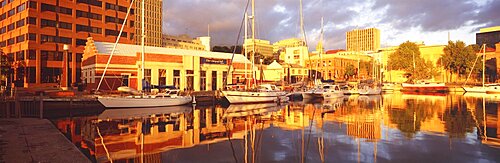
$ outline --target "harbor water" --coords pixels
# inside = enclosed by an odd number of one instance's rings
[[[107,109],[97,114],[59,117],[50,119],[60,131],[93,162],[142,162],[320,162],[500,162],[500,96],[491,95],[458,94],[435,94],[431,95],[390,93],[376,96],[346,96],[339,98],[315,101],[293,101],[281,104],[261,104],[216,106],[185,106],[154,108],[126,109]]]

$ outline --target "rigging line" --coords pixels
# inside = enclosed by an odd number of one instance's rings
[[[97,125],[96,123],[96,128],[99,136],[101,140],[101,144],[102,144],[106,153],[108,160],[112,163],[113,163],[113,161],[110,156],[109,152],[104,142],[104,140],[101,134],[98,126]]]
[[[130,5],[127,11],[126,15],[122,24],[121,28],[114,45],[106,65],[105,67],[102,75],[96,90],[96,92],[98,91],[104,78],[106,72],[111,61],[113,55],[116,49],[118,43],[120,39],[124,28],[126,24],[127,20],[128,17],[133,4],[134,4],[134,0],[131,0]]]
[[[226,116],[226,122],[224,126],[226,130],[226,133],[228,140],[230,143],[231,148],[233,157],[236,163],[238,163],[238,160],[236,156],[234,147],[229,133],[230,131],[228,125],[229,121],[227,120],[229,120]],[[223,115],[226,115],[227,109],[223,111]]]
[[[243,18],[240,25],[239,31],[237,36],[236,43],[233,50],[231,60],[231,64],[229,64],[228,71],[228,75],[230,74],[235,54],[236,50],[237,45],[238,47],[240,36],[241,36],[241,32],[243,28],[245,20],[246,15],[248,8],[250,0],[247,0],[246,6],[244,11]],[[223,78],[223,88],[225,88],[227,84],[227,77]],[[246,61],[245,59],[245,64],[247,64]]]
[[[312,105],[313,107],[314,108],[312,117],[309,124],[310,125],[309,127],[309,131],[308,138],[306,146],[305,158],[307,158],[308,152],[310,150],[308,150],[310,142],[312,132],[312,128],[313,124],[312,124],[314,119],[316,108],[315,109],[314,105]]]

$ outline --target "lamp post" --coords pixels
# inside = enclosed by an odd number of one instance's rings
[[[65,60],[64,58],[64,72],[66,75],[65,74],[65,79],[64,79],[66,83],[63,87],[70,88],[71,84],[70,86],[69,77],[70,79],[69,74],[69,57],[70,57],[68,52],[69,50],[69,45],[65,44],[63,46]]]

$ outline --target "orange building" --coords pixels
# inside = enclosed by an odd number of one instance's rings
[[[84,47],[87,41],[86,37],[92,37],[97,41],[113,42],[116,40],[130,4],[131,0],[76,0],[72,1],[50,0],[0,0],[0,47],[4,54],[7,55],[10,61],[18,65],[13,76],[18,87],[66,87],[68,83],[75,83],[80,82],[81,70],[81,63]],[[120,42],[125,43],[133,43],[134,32],[134,13],[131,9],[131,14],[128,18],[126,25],[121,36]],[[65,44],[69,45],[67,51],[62,47]],[[70,76],[66,82],[66,75]]]

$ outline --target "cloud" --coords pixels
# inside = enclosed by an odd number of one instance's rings
[[[324,17],[324,28],[325,48],[330,49],[345,48],[345,33],[357,27],[361,28],[374,27],[381,29],[383,39],[388,39],[380,41],[385,45],[398,45],[402,39],[412,40],[407,36],[418,37],[423,36],[427,33],[467,29],[464,33],[472,35],[478,27],[500,25],[499,15],[500,1],[496,0],[422,0],[418,1],[412,0],[339,0],[334,1],[328,0],[309,0],[304,2],[304,23],[311,51],[318,41],[320,28],[320,18]],[[207,35],[208,25],[210,23],[210,33],[213,45],[234,45],[236,40],[242,19],[246,0],[169,0],[163,2],[163,25],[163,32],[169,34],[188,34],[194,37]],[[268,0],[264,1],[256,1],[256,37],[274,42],[284,39],[301,36],[299,24],[299,0]],[[407,32],[413,32],[409,36]]]

